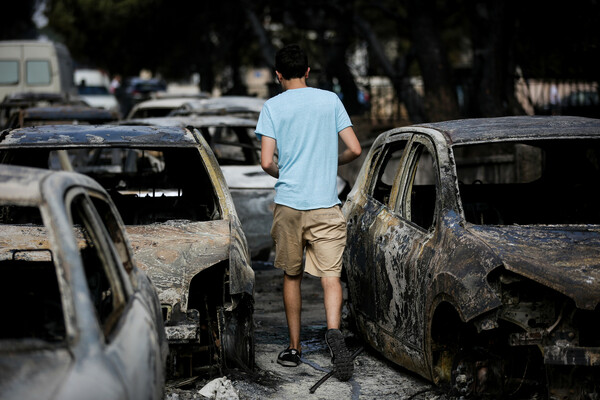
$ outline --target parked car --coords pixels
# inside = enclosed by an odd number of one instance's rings
[[[125,223],[139,267],[147,272],[158,291],[171,352],[168,372],[175,376],[184,376],[204,370],[219,372],[234,366],[251,368],[254,362],[253,309],[254,273],[251,267],[247,242],[223,175],[211,150],[199,131],[176,127],[58,125],[17,129],[5,132],[0,138],[0,163],[60,169],[57,150],[66,150],[74,169],[96,179],[111,195]]]
[[[191,126],[199,130],[207,141],[215,154],[230,191],[250,248],[252,259],[266,261],[270,257],[273,247],[273,243],[270,233],[273,217],[275,191],[274,187],[277,180],[263,171],[260,165],[260,144],[254,132],[256,125],[256,120],[226,114],[222,115],[202,115],[193,114],[185,116],[173,116],[158,118],[135,119],[121,122],[125,124],[160,126],[178,126],[182,127]],[[344,199],[350,190],[350,184],[338,175],[337,182],[339,198]]]
[[[88,106],[76,105],[63,105],[61,106],[33,107],[25,108],[13,113],[6,123],[5,128],[14,128],[44,125],[67,124],[103,124],[115,122],[120,118],[116,112]]]
[[[447,385],[452,392],[465,397],[486,394],[492,398],[504,398],[538,390],[546,384],[550,398],[596,398],[600,392],[600,206],[600,120],[576,117],[507,117],[450,121],[404,127],[382,133],[373,144],[343,209],[348,222],[348,244],[344,257],[351,307],[359,334],[386,358],[440,385]]]
[[[155,93],[164,92],[167,90],[167,84],[163,80],[155,78],[147,79],[136,77],[131,77],[126,79],[123,88],[123,94],[118,98],[121,103],[121,111],[123,116],[127,116],[134,105],[140,102],[151,99]]]
[[[0,172],[0,300],[4,306],[0,335],[0,399],[162,399],[165,385],[165,366],[168,350],[157,292],[146,274],[137,268],[122,221],[107,192],[90,178],[80,174],[2,165]]]
[[[169,115],[174,110],[193,99],[189,97],[169,97],[165,98],[159,98],[146,100],[136,104],[125,118],[129,120],[142,118],[163,117]]]
[[[237,117],[208,115],[204,116],[191,115],[156,118],[135,119],[121,122],[125,124],[157,126],[177,126],[181,127],[192,126],[200,131],[209,144],[219,164],[232,197],[249,246],[252,258],[258,260],[267,260],[274,245],[270,234],[273,216],[273,204],[275,179],[264,172],[260,166],[260,145],[254,133],[256,121]]]
[[[87,104],[80,98],[78,96],[60,93],[55,93],[19,92],[6,96],[0,104],[0,127],[4,127],[13,114],[17,113],[21,110],[32,107],[65,106],[87,106]]]
[[[265,99],[249,96],[222,96],[203,99],[191,100],[183,104],[172,112],[171,115],[227,115],[255,119],[257,120],[263,105],[266,100]]]
[[[83,99],[89,106],[109,110],[115,113],[119,114],[119,104],[114,94],[110,93],[110,80],[107,74],[101,70],[93,69],[76,69],[74,75],[74,79],[79,97]]]

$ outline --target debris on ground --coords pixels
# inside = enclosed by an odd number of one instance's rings
[[[239,396],[237,390],[233,386],[232,382],[225,376],[223,377],[214,379],[204,386],[198,393],[208,399],[215,400],[239,400]]]

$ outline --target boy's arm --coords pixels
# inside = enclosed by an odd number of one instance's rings
[[[276,145],[276,140],[270,137],[266,136],[261,136],[261,166],[263,170],[273,177],[278,178],[279,176],[279,170],[278,165],[274,162],[274,157]]]
[[[338,165],[346,164],[361,156],[362,148],[351,126],[350,126],[339,132],[340,137],[346,146],[346,149],[339,155],[338,160]]]

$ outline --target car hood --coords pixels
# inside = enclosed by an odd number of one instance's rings
[[[146,271],[152,282],[156,286],[161,304],[179,305],[182,311],[187,310],[187,301],[189,288],[192,278],[203,270],[219,262],[229,258],[231,239],[230,225],[229,220],[222,220],[202,222],[194,222],[179,220],[175,220],[164,223],[126,227],[135,255],[137,266]]]
[[[469,230],[487,244],[503,261],[507,269],[552,288],[573,299],[577,307],[592,310],[596,307],[600,298],[600,226],[488,226],[470,225]]]
[[[221,167],[224,176],[227,184],[230,189],[273,189],[277,180],[277,179],[269,175],[264,171],[262,169],[260,165],[236,166],[228,166],[226,165]]]
[[[0,391],[2,399],[37,399],[42,400],[51,399],[65,381],[73,363],[73,359],[66,348],[19,351],[15,349],[5,349],[3,342],[0,348]]]
[[[118,107],[118,103],[116,99],[113,95],[79,95],[80,99],[81,98],[92,107],[97,107],[107,109],[112,109]]]
[[[228,187],[231,189],[274,189],[277,179],[267,174],[260,165],[234,166],[228,166],[226,165],[221,167],[224,176]],[[346,189],[348,182],[338,175],[336,182],[338,195],[341,195]]]

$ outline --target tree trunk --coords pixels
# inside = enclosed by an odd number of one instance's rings
[[[475,0],[468,7],[473,30],[471,34],[474,51],[473,70],[473,87],[476,110],[476,116],[489,117],[508,115],[523,114],[524,112],[515,97],[514,91],[515,79],[515,66],[512,39],[514,35],[514,29],[512,18],[507,17],[505,1],[499,0],[489,1]]]
[[[276,51],[269,38],[268,35],[255,12],[253,10],[251,4],[247,1],[243,1],[242,3],[251,26],[253,31],[256,35],[264,64],[274,71],[275,55]]]
[[[337,34],[333,40],[323,40],[323,45],[326,52],[325,71],[330,82],[333,77],[337,77],[343,96],[343,102],[347,112],[351,115],[359,114],[362,110],[358,98],[358,88],[346,62],[346,53],[349,46],[349,41],[352,36],[352,25],[347,22],[352,20],[352,14],[351,7],[347,3],[339,17],[335,18],[336,24],[333,28]]]
[[[408,0],[408,17],[412,41],[415,47],[424,85],[424,104],[426,119],[430,121],[437,121],[454,119],[459,116],[457,97],[452,83],[450,67],[433,17],[435,10],[435,0]]]
[[[403,85],[405,74],[405,70],[400,70],[395,69],[392,63],[387,56],[381,43],[373,31],[369,23],[360,16],[355,15],[354,20],[355,24],[364,40],[368,43],[368,51],[379,63],[384,73],[390,80],[399,101],[404,103],[410,119],[413,123],[419,123],[424,121],[422,110],[418,103],[410,100],[411,96],[405,96],[406,91],[415,90],[409,85]],[[410,58],[412,51],[406,55],[406,59]],[[407,65],[410,63],[406,60],[403,65]]]

